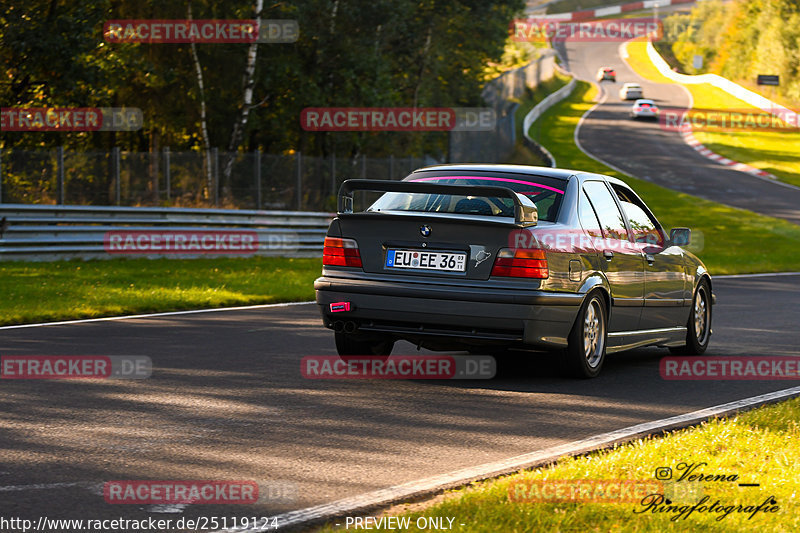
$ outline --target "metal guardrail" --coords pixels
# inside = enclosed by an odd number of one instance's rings
[[[333,214],[319,212],[274,211],[182,208],[113,207],[0,204],[0,260],[51,261],[65,259],[104,259],[127,255],[151,258],[162,257],[191,258],[226,255],[241,256],[317,257],[321,255],[324,237]],[[148,235],[146,248],[118,246],[116,250],[109,246],[109,235]],[[227,238],[234,233],[248,236],[254,243],[249,247],[228,246]],[[175,243],[176,234],[187,236],[183,247],[168,247],[169,242]],[[209,243],[211,250],[203,246],[186,246],[193,234],[199,243]]]

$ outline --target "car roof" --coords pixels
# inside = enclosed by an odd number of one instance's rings
[[[645,103],[649,103],[654,104],[654,101],[651,99],[638,99],[634,102],[634,106],[636,104]]]
[[[521,165],[499,164],[440,164],[416,169],[409,177],[409,178],[417,174],[428,172],[455,171],[484,172],[499,172],[532,175],[557,178],[566,180],[575,175],[581,173],[581,171],[548,167]]]

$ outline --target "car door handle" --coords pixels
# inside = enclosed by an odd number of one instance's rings
[[[603,253],[604,257],[609,261],[613,258],[614,254],[614,252],[610,250],[605,250]]]

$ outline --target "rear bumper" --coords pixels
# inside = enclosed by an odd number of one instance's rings
[[[540,348],[556,348],[566,346],[567,338],[583,299],[581,294],[559,293],[536,290],[511,290],[341,278],[321,277],[315,281],[316,300],[320,308],[325,325],[332,328],[336,321],[355,322],[360,332],[387,334],[414,342],[430,339],[461,344],[488,344],[523,345]],[[330,312],[330,303],[350,302],[350,311]]]

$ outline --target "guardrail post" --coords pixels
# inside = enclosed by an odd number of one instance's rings
[[[302,200],[301,190],[302,186],[302,154],[299,150],[296,154],[297,171],[296,190],[296,207],[299,212],[301,210]]]
[[[65,183],[64,166],[64,148],[63,145],[57,148],[57,205],[64,205],[65,195]]]
[[[166,192],[166,198],[168,202],[171,200],[171,178],[170,155],[170,148],[165,146],[164,151],[165,178]]]
[[[121,182],[120,147],[112,147],[112,158],[115,188],[115,202],[118,207],[121,203]]]
[[[254,153],[254,175],[256,190],[256,210],[261,209],[262,201],[261,167],[261,154],[260,149],[256,149]]]
[[[159,165],[160,159],[158,151],[149,151],[149,169],[153,187],[153,192],[154,206],[158,206],[160,202],[159,172]]]
[[[219,159],[218,148],[212,148],[213,170],[213,179],[214,181],[213,186],[214,190],[213,193],[214,203],[215,207],[219,207]]]
[[[336,159],[335,152],[331,152],[331,193],[334,197],[337,195],[336,180]]]
[[[362,179],[366,179],[366,154],[362,154],[362,164],[361,175]]]
[[[0,205],[2,202],[2,149],[0,149]]]

